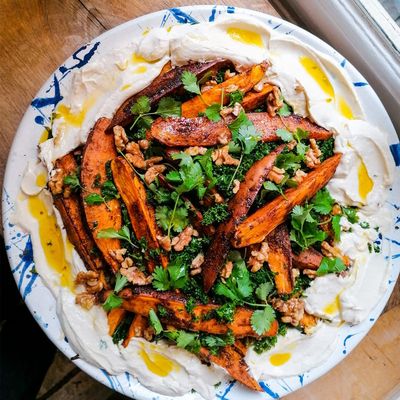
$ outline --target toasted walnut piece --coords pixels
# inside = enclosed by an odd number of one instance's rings
[[[118,125],[113,127],[114,139],[115,146],[118,151],[124,151],[126,146],[129,140],[126,134],[125,129],[121,126]]]
[[[294,149],[296,147],[297,143],[297,141],[295,140],[290,141],[288,144],[287,142],[287,147],[289,151],[290,149],[290,151]]]
[[[201,273],[202,269],[201,267],[204,262],[204,255],[201,251],[193,260],[191,264],[190,271],[190,275],[193,276]]]
[[[220,113],[221,117],[225,118],[224,119],[229,116],[229,115],[233,113],[233,107],[225,107],[221,109]]]
[[[265,77],[263,78],[255,85],[254,84],[253,90],[257,92],[261,92],[263,89],[268,80],[269,79]]]
[[[224,145],[228,144],[229,142],[229,138],[226,134],[222,134],[222,132],[218,137],[218,143]]]
[[[220,273],[220,275],[223,281],[224,281],[229,278],[232,272],[233,268],[233,262],[231,261],[227,261],[223,267]]]
[[[277,184],[280,184],[284,178],[285,170],[274,166],[269,173],[267,177],[269,180]]]
[[[71,196],[72,192],[72,190],[70,186],[69,185],[65,185],[64,188],[63,193],[63,197],[65,198],[69,198]]]
[[[215,80],[210,80],[206,82],[205,82],[203,86],[201,88],[201,93],[203,93],[211,89],[218,84],[217,83]]]
[[[292,268],[291,275],[293,285],[295,285],[295,282],[297,278],[300,274],[300,273],[299,269],[295,268]]]
[[[135,142],[131,141],[126,146],[126,152],[132,154],[132,155],[136,155],[141,157],[144,159],[143,153],[141,152],[139,144]]]
[[[227,69],[224,74],[224,80],[228,80],[227,79],[231,78],[236,75],[236,72],[232,71],[232,72],[228,69]]]
[[[339,204],[334,204],[332,210],[332,215],[340,215],[342,214],[342,210]]]
[[[275,310],[279,311],[282,315],[281,320],[285,323],[289,323],[294,326],[298,326],[300,322],[304,315],[304,303],[302,299],[296,298],[292,298],[286,301],[278,298],[272,300],[272,305]]]
[[[145,161],[146,164],[146,168],[149,168],[156,164],[157,164],[163,160],[163,157],[159,156],[153,156],[155,157],[151,157]]]
[[[322,154],[316,141],[314,138],[312,138],[310,139],[310,143],[311,149],[312,149],[315,156],[319,158]]]
[[[217,192],[213,194],[214,198],[214,202],[217,204],[225,203],[224,202],[224,198]]]
[[[162,173],[166,170],[166,166],[164,165],[153,165],[155,166],[151,166],[146,172],[144,176],[144,178],[145,182],[149,185],[156,179],[158,175]]]
[[[138,143],[141,150],[147,150],[149,148],[150,144],[150,142],[148,140],[144,139],[140,140],[139,139]]]
[[[341,252],[341,250],[336,247],[332,246],[328,243],[328,242],[324,241],[321,244],[321,252],[322,252],[324,256],[331,258],[337,258],[341,259],[346,266],[349,266],[351,263],[350,258],[345,255]]]
[[[175,251],[179,252],[183,250],[190,242],[192,238],[192,236],[198,236],[198,232],[190,225],[189,225],[177,236],[172,239],[171,244],[173,247]]]
[[[54,169],[51,174],[50,179],[48,183],[50,189],[53,195],[61,194],[63,191],[63,185],[64,187],[63,180],[65,175],[63,170],[60,168],[56,169]]]
[[[237,102],[234,105],[233,109],[232,114],[237,117],[243,110],[244,112],[244,110],[241,104]]]
[[[305,156],[305,162],[307,166],[308,167],[312,169],[317,167],[321,162],[319,157],[321,156],[321,152],[315,140],[316,139],[310,139],[310,147],[306,153]]]
[[[122,248],[115,250],[109,250],[109,253],[112,258],[118,262],[121,263],[124,261],[124,255],[126,254],[127,250],[128,249]]]
[[[251,272],[256,272],[261,269],[264,263],[264,262],[268,261],[268,255],[269,247],[267,242],[266,241],[261,243],[259,250],[254,250],[252,251],[247,263],[251,268]]]
[[[166,251],[171,251],[171,238],[168,236],[157,236],[158,243],[159,243],[162,248]]]
[[[307,173],[299,169],[295,172],[293,179],[293,180],[297,182],[299,185],[302,182],[307,175]]]
[[[184,152],[189,155],[192,156],[203,155],[207,152],[207,148],[205,147],[195,146],[190,147],[186,148]]]
[[[75,303],[88,310],[92,308],[96,303],[96,296],[93,294],[88,293],[84,292],[85,293],[80,293],[76,295],[75,302]]]
[[[141,286],[150,284],[152,280],[152,276],[147,276],[135,266],[133,266],[133,261],[132,264],[128,267],[124,267],[124,262],[121,266],[120,273],[127,278],[128,281],[136,285],[137,285]]]
[[[313,279],[317,276],[317,274],[316,270],[310,269],[304,269],[303,271],[303,275],[304,274],[310,278]]]
[[[89,281],[97,280],[99,277],[99,273],[95,271],[81,271],[76,275],[75,280],[75,284],[77,285],[81,284],[85,284]]]
[[[240,88],[237,85],[233,84],[230,85],[225,88],[225,92],[227,93],[231,93],[236,91]]]
[[[229,146],[226,145],[221,148],[214,150],[212,154],[212,159],[215,163],[217,165],[233,165],[235,166],[239,165],[240,161],[239,160],[232,157],[228,152]]]
[[[240,181],[237,179],[236,178],[233,182],[233,187],[232,192],[235,194],[239,191],[240,187]]]
[[[126,269],[133,266],[133,262],[132,258],[128,257],[126,257],[121,264],[121,268],[124,269]]]
[[[280,91],[278,87],[274,86],[272,92],[270,92],[267,96],[267,111],[269,115],[269,116],[273,117],[275,116],[277,111],[282,107],[283,103]]]
[[[151,341],[153,338],[155,333],[153,328],[151,327],[149,327],[144,330],[143,335],[144,339],[148,340],[146,341]]]
[[[146,164],[145,160],[141,157],[137,155],[133,155],[129,153],[127,153],[126,152],[125,157],[128,161],[130,163],[135,167],[141,169],[146,169]]]

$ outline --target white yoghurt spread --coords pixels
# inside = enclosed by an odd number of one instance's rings
[[[53,127],[53,137],[40,145],[40,157],[50,171],[54,161],[85,142],[92,126],[99,117],[111,117],[124,100],[149,85],[169,60],[174,65],[182,65],[190,61],[206,61],[218,59],[229,59],[242,68],[268,60],[272,64],[266,73],[268,80],[280,87],[284,97],[297,114],[307,116],[325,128],[333,130],[336,137],[336,151],[344,154],[335,175],[328,185],[329,192],[341,204],[361,207],[360,220],[370,223],[370,228],[365,229],[342,218],[343,233],[338,245],[354,264],[349,273],[343,277],[332,274],[316,278],[306,292],[306,311],[331,322],[320,322],[311,335],[305,335],[291,328],[285,337],[280,337],[275,348],[259,356],[251,349],[245,358],[255,378],[280,377],[300,374],[323,363],[334,351],[340,323],[356,324],[363,321],[382,295],[387,281],[388,265],[381,254],[370,253],[367,245],[376,239],[376,226],[383,230],[390,219],[387,211],[382,209],[388,188],[393,178],[393,164],[384,133],[366,121],[359,101],[346,74],[328,57],[319,53],[298,40],[277,34],[259,21],[249,16],[235,16],[228,19],[222,17],[214,23],[175,26],[171,29],[155,28],[130,45],[107,54],[97,54],[88,65],[75,72],[65,97],[56,108]],[[57,299],[57,313],[70,344],[83,359],[114,374],[129,372],[148,388],[166,395],[175,396],[183,395],[193,389],[206,398],[214,398],[214,384],[227,377],[222,368],[205,366],[193,355],[181,349],[162,343],[155,345],[140,339],[132,339],[127,349],[113,344],[108,332],[106,314],[99,306],[87,311],[75,304],[72,276],[84,266],[63,232],[57,245],[65,250],[64,260],[71,270],[56,269],[52,264],[58,255],[49,256],[45,249],[46,235],[41,226],[63,223],[54,214],[50,194],[43,190],[47,173],[42,164],[30,162],[21,185],[22,193],[18,201],[17,219],[22,226],[31,233],[37,270]]]

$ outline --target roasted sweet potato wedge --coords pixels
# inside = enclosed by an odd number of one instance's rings
[[[93,238],[107,263],[111,266],[114,271],[118,271],[120,265],[110,256],[110,250],[116,250],[121,247],[119,239],[101,239],[96,236],[101,229],[113,228],[118,231],[121,227],[122,222],[120,204],[117,199],[113,199],[106,204],[90,205],[84,200],[89,193],[101,194],[100,184],[104,183],[107,179],[105,164],[113,159],[117,156],[113,135],[106,134],[106,130],[110,122],[108,118],[100,118],[95,124],[90,133],[83,151],[81,169],[81,183],[84,189],[82,193],[84,211],[87,223],[92,232]]]
[[[115,184],[119,193],[126,206],[135,236],[139,240],[145,237],[149,250],[159,250],[159,245],[157,235],[159,234],[153,207],[147,201],[147,196],[145,188],[143,184],[139,178],[129,165],[127,161],[120,157],[113,159],[111,167]],[[169,259],[163,253],[159,253],[159,262],[166,268]],[[149,257],[148,268],[149,272],[153,272],[157,261]]]
[[[302,328],[306,330],[316,326],[317,322],[318,322],[318,318],[305,312],[299,324]]]
[[[149,97],[151,105],[152,106],[156,105],[162,97],[169,96],[173,94],[183,87],[181,79],[182,74],[184,71],[188,71],[196,75],[199,80],[207,73],[211,71],[214,74],[220,69],[231,65],[231,61],[219,60],[203,63],[194,63],[171,69],[163,69],[160,74],[149,86],[126,100],[119,108],[114,115],[110,124],[109,129],[110,130],[117,125],[126,126],[132,123],[134,119],[131,112],[132,105],[136,102],[139,97],[144,96]]]
[[[257,65],[247,71],[238,74],[215,86],[211,89],[205,92],[200,96],[197,96],[190,100],[189,100],[182,104],[182,117],[192,118],[197,117],[199,113],[204,112],[208,105],[221,102],[222,93],[225,92],[224,100],[224,104],[229,103],[229,97],[226,92],[227,88],[235,86],[239,90],[245,93],[252,89],[263,77],[267,66],[261,65]]]
[[[317,191],[324,187],[334,174],[341,158],[341,154],[338,153],[328,159],[307,175],[297,188],[292,188],[285,191],[285,197],[279,196],[258,210],[239,225],[234,236],[233,245],[238,248],[244,247],[255,243],[259,243],[279,225],[284,222],[287,216],[294,206],[302,204],[305,201],[310,199],[315,195]]]
[[[274,277],[276,287],[278,294],[287,294],[291,293],[293,289],[292,276],[292,253],[288,229],[285,224],[281,224],[270,233],[266,239],[269,247],[268,256],[268,264],[270,269],[276,274]]]
[[[266,84],[260,92],[252,91],[248,92],[244,97],[242,102],[242,106],[246,112],[251,111],[262,105],[266,103],[266,99],[268,94],[272,91],[274,86]]]
[[[298,254],[293,253],[293,263],[294,267],[301,269],[308,269],[317,270],[319,267],[323,258],[323,255],[312,247],[302,251]]]
[[[231,217],[218,226],[212,242],[205,255],[205,260],[202,267],[203,285],[206,292],[210,290],[218,276],[218,274],[224,263],[229,251],[230,246],[230,242],[233,237],[236,228],[246,215],[253,203],[263,183],[266,179],[275,162],[277,155],[283,150],[284,146],[283,144],[268,155],[253,164],[246,174],[244,179],[240,186],[239,190],[231,200],[228,207]]]
[[[220,143],[225,143],[231,139],[231,133],[227,125],[235,119],[228,117],[225,121],[213,122],[205,117],[187,118],[183,117],[177,118],[170,117],[165,119],[159,118],[154,122],[147,135],[148,139],[154,139],[168,147],[209,146],[214,146]],[[276,133],[276,129],[285,128],[294,131],[298,128],[309,131],[309,137],[318,140],[328,140],[332,135],[332,133],[304,118],[294,115],[286,117],[271,117],[266,113],[248,113],[247,116],[253,123],[257,131],[262,133],[262,141],[267,142],[272,142],[281,140]]]
[[[123,300],[122,308],[140,315],[147,317],[151,309],[157,310],[157,305],[162,305],[168,311],[168,316],[160,319],[177,328],[203,332],[207,332],[213,334],[226,334],[230,329],[237,338],[249,336],[258,337],[251,327],[250,319],[252,315],[253,310],[242,307],[237,307],[234,317],[233,322],[228,324],[220,322],[213,318],[207,320],[204,317],[219,306],[214,304],[199,304],[195,306],[191,315],[185,310],[186,299],[182,296],[173,292],[160,292],[146,288],[135,288],[131,289],[124,289],[120,292],[120,296]],[[272,324],[270,329],[261,336],[273,336],[277,333],[278,323],[276,320]]]
[[[276,129],[287,129],[290,131],[294,131],[298,128],[309,132],[309,138],[312,138],[316,140],[327,140],[332,136],[332,132],[325,129],[312,122],[308,119],[297,115],[292,115],[285,117],[281,117],[278,115],[271,117],[266,113],[248,113],[247,116],[253,123],[258,132],[262,132],[262,141],[267,142],[271,142],[281,140],[276,134]]]
[[[147,318],[141,315],[137,314],[133,317],[133,318],[132,322],[129,328],[128,333],[122,344],[124,346],[122,347],[127,347],[130,341],[133,337],[143,337],[144,335],[145,330],[149,327],[148,320]]]
[[[85,224],[85,218],[83,214],[83,210],[80,198],[77,193],[71,193],[68,198],[60,196],[54,197],[54,204],[60,214],[69,239],[72,244],[89,270],[96,270],[104,268],[104,262],[99,256],[95,254],[96,245],[89,230]],[[70,153],[56,161],[55,168],[60,168],[64,171],[66,175],[77,173],[77,164],[72,153]]]
[[[212,355],[209,350],[203,347],[200,350],[199,355],[204,361],[208,362],[212,362],[220,366],[226,370],[232,377],[244,385],[253,390],[262,391],[262,389],[258,383],[249,373],[249,368],[244,359],[242,355],[232,346],[227,346],[220,350],[219,355]]]
[[[127,311],[121,308],[113,308],[107,315],[107,317],[109,329],[109,335],[112,336],[118,326],[122,321],[126,315]]]

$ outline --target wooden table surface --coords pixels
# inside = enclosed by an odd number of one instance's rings
[[[199,0],[171,1],[154,0],[150,1],[93,0],[0,0],[0,78],[2,93],[0,100],[0,113],[2,120],[0,127],[0,185],[2,185],[4,169],[8,154],[15,132],[22,117],[31,100],[44,82],[57,67],[79,47],[105,31],[126,21],[147,13],[174,6],[181,6],[191,4],[226,4],[250,8],[273,15],[279,16],[269,1],[255,0],[249,2],[244,0],[216,1]],[[289,400],[318,399],[330,400],[339,399],[366,399],[377,400],[395,398],[389,395],[400,381],[400,306],[400,291],[398,282],[384,314],[365,339],[346,360],[314,383],[288,396]],[[81,372],[59,352],[44,381],[39,395],[40,399],[94,399],[98,400],[122,398]]]

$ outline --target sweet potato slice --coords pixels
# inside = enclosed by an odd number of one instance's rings
[[[267,66],[261,65],[256,65],[248,71],[238,74],[215,86],[211,89],[205,92],[200,96],[197,96],[187,101],[182,104],[182,117],[192,118],[197,117],[199,113],[204,112],[208,105],[221,102],[222,92],[225,91],[224,104],[229,103],[229,97],[226,92],[227,88],[235,86],[239,90],[245,93],[252,89],[263,77]]]
[[[116,250],[121,247],[119,239],[101,239],[97,237],[98,232],[103,229],[112,228],[120,230],[122,223],[120,204],[117,199],[112,199],[106,203],[108,204],[90,205],[85,202],[85,197],[90,193],[101,194],[101,190],[97,182],[100,184],[104,183],[107,179],[105,164],[113,159],[117,156],[113,135],[109,135],[105,132],[110,122],[108,118],[100,118],[95,124],[90,133],[83,151],[81,169],[81,183],[84,189],[82,192],[83,206],[87,223],[92,232],[93,238],[107,263],[111,266],[114,271],[118,271],[120,265],[110,256],[110,250]]]
[[[200,349],[199,356],[202,359],[207,362],[212,362],[220,366],[226,370],[232,377],[244,385],[253,390],[262,391],[262,389],[258,383],[249,373],[249,368],[242,355],[232,346],[226,346],[220,350],[219,354],[215,355],[211,354],[209,350],[203,347]]]
[[[253,164],[246,174],[244,179],[240,186],[239,190],[229,203],[228,208],[231,214],[231,217],[218,226],[212,242],[206,253],[204,262],[202,266],[203,285],[206,292],[210,290],[214,283],[224,263],[229,251],[230,246],[230,242],[233,237],[236,228],[245,216],[252,205],[262,185],[275,162],[277,155],[283,150],[284,146],[282,145],[268,155]]]
[[[221,60],[202,63],[198,63],[198,62],[171,69],[166,68],[162,70],[158,77],[147,87],[141,91],[127,99],[119,108],[114,115],[110,124],[109,131],[116,125],[126,126],[132,123],[134,118],[131,112],[132,105],[136,102],[139,97],[144,96],[149,97],[151,106],[156,105],[162,97],[169,96],[173,94],[183,87],[181,79],[182,74],[184,71],[188,71],[196,75],[199,80],[207,73],[210,72],[214,74],[220,69],[231,65],[231,61]]]
[[[304,314],[299,324],[302,328],[306,330],[316,326],[317,322],[318,322],[318,318],[306,312],[304,312]]]
[[[102,269],[104,266],[104,261],[92,251],[95,250],[96,246],[91,234],[84,222],[85,220],[79,195],[76,193],[71,193],[68,198],[60,196],[54,197],[54,205],[60,213],[68,238],[84,262],[88,269],[95,270]],[[66,175],[77,173],[77,168],[78,166],[72,153],[70,153],[56,161],[55,168],[59,168],[63,170]]]
[[[233,245],[238,248],[244,247],[255,243],[259,243],[279,225],[284,222],[287,216],[294,206],[302,204],[303,202],[312,198],[316,192],[325,186],[334,174],[341,158],[341,154],[338,153],[328,159],[307,175],[297,188],[292,188],[285,191],[285,197],[279,196],[258,210],[239,225],[234,236]]]
[[[145,330],[149,327],[148,320],[147,318],[141,315],[137,314],[133,317],[133,318],[132,322],[129,328],[127,335],[122,343],[123,347],[127,347],[130,341],[133,337],[143,337],[144,335]]]
[[[226,334],[230,329],[237,338],[250,336],[258,337],[257,333],[252,329],[250,319],[254,310],[242,307],[238,307],[235,312],[233,322],[229,323],[222,323],[213,318],[209,319],[204,317],[220,306],[213,304],[198,304],[193,309],[192,315],[187,312],[185,308],[186,300],[183,296],[172,292],[160,292],[146,288],[136,288],[132,289],[125,289],[120,292],[120,296],[123,300],[122,308],[140,315],[147,317],[151,309],[157,310],[157,305],[162,305],[168,311],[168,316],[160,319],[162,321],[177,328],[216,334]],[[274,336],[277,332],[278,326],[278,322],[275,320],[268,331],[264,332],[263,336]]]
[[[290,131],[294,131],[298,128],[309,132],[309,138],[312,138],[316,140],[327,140],[332,136],[332,132],[325,129],[312,122],[308,119],[297,115],[292,115],[285,117],[281,117],[278,115],[271,117],[266,113],[248,113],[247,116],[253,123],[257,131],[262,132],[262,141],[267,142],[271,142],[281,140],[276,134],[276,129],[286,129]]]
[[[270,269],[276,274],[274,278],[278,294],[287,294],[291,293],[293,289],[292,276],[291,269],[292,271],[292,253],[288,229],[285,224],[281,224],[270,233],[267,237],[267,242],[269,247],[268,256],[268,264]]]
[[[147,197],[145,187],[139,178],[129,165],[127,161],[120,157],[113,159],[111,165],[111,169],[113,174],[114,182],[126,206],[135,236],[138,240],[145,239],[150,250],[159,250],[159,244],[157,239],[158,231],[153,207],[147,201]],[[156,265],[156,260],[149,257],[148,266],[149,272],[153,272]],[[168,263],[168,259],[164,254],[160,253],[159,260],[165,268]]]
[[[108,324],[109,328],[109,335],[112,336],[118,326],[122,321],[125,317],[127,313],[127,311],[121,308],[113,308],[107,315]]]
[[[231,133],[227,125],[235,119],[226,117],[225,121],[213,122],[206,117],[186,118],[185,117],[175,118],[170,117],[165,119],[159,117],[153,124],[147,135],[148,139],[154,139],[169,147],[207,146],[214,146],[220,143],[225,143],[231,139]],[[262,133],[262,141],[267,142],[272,142],[281,140],[276,133],[277,129],[286,128],[292,131],[300,128],[309,132],[309,137],[318,140],[328,140],[332,135],[332,133],[306,119],[296,115],[292,115],[287,117],[271,117],[266,113],[248,113],[247,116],[253,123],[256,130]]]
[[[293,264],[295,268],[302,269],[308,269],[317,270],[322,262],[323,256],[320,252],[311,247],[307,249],[302,251],[298,254],[293,253]]]
[[[148,139],[155,139],[166,146],[173,147],[204,146],[213,146],[221,142],[225,142],[231,138],[231,133],[224,121],[214,122],[205,117],[187,118],[178,118],[170,117],[165,119],[159,118],[153,123],[148,134]]]
[[[247,93],[245,95],[241,104],[244,109],[246,112],[251,111],[261,106],[261,105],[266,103],[266,99],[268,94],[273,90],[274,86],[266,84],[260,92],[251,91]]]

